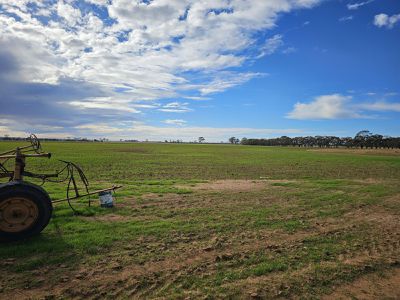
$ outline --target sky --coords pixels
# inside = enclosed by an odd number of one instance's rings
[[[119,139],[195,141],[200,135],[210,142],[227,141],[228,137],[267,138],[281,136],[331,135],[354,136],[359,130],[400,137],[400,0],[232,0],[43,0],[0,0],[0,135],[25,136],[32,132],[41,137],[75,137]]]

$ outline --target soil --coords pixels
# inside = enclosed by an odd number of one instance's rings
[[[278,183],[276,182],[283,183],[292,182],[294,181],[282,180],[218,180],[216,181],[196,184],[196,186],[191,188],[192,190],[199,191],[222,191],[220,192],[229,191],[233,192],[254,191],[261,190],[270,187],[270,183]]]
[[[108,215],[96,216],[80,216],[82,219],[91,221],[100,222],[122,222],[132,220],[132,218],[128,216],[124,216],[116,214],[106,214]]]
[[[317,152],[338,153],[346,154],[347,153],[353,153],[363,155],[379,155],[396,156],[400,155],[400,149],[362,149],[342,148],[316,148],[314,149],[308,149],[307,151]]]
[[[374,274],[362,276],[362,277],[349,284],[336,288],[334,292],[329,295],[323,297],[324,300],[337,299],[350,299],[348,300],[357,299],[400,299],[400,268],[397,268],[390,271],[379,274]]]
[[[0,298],[39,299],[73,298],[78,299],[123,298],[153,298],[172,286],[179,286],[181,281],[195,275],[200,279],[218,273],[219,264],[229,264],[248,259],[260,251],[271,257],[284,252],[294,256],[299,250],[304,248],[304,241],[313,237],[325,236],[330,237],[346,232],[350,233],[367,224],[375,229],[364,239],[359,251],[350,251],[339,256],[337,260],[344,265],[359,268],[366,268],[371,264],[382,263],[393,267],[388,270],[379,271],[370,270],[368,274],[357,277],[351,282],[334,287],[322,299],[400,299],[400,215],[392,213],[381,207],[361,207],[344,214],[341,218],[312,219],[309,228],[290,233],[280,229],[239,230],[230,236],[216,232],[192,233],[176,233],[167,239],[145,236],[131,244],[117,245],[118,251],[111,251],[94,263],[85,261],[76,266],[66,266],[61,264],[56,268],[47,267],[33,271],[29,274],[11,275],[10,280],[26,280],[28,288],[2,292],[4,288],[0,286]],[[271,183],[288,181],[256,180],[220,180],[212,182],[198,184],[192,188],[193,194],[164,194],[162,198],[157,194],[148,194],[142,197],[150,202],[143,204],[133,200],[125,199],[123,205],[136,209],[159,208],[172,214],[180,209],[210,207],[214,209],[225,209],[239,203],[232,197],[225,197],[215,193],[220,191],[229,196],[241,193],[240,201],[256,201],[251,193],[271,187]],[[253,276],[222,284],[223,289],[239,291],[236,297],[253,299],[262,298],[287,298],[293,288],[289,280],[302,280],[307,283],[310,279],[311,267],[307,264],[301,268],[259,276]],[[139,217],[109,214],[103,216],[83,217],[87,220],[106,222],[125,222]],[[291,205],[286,199],[277,197],[263,198],[265,193],[261,193],[259,202],[266,201],[284,206]],[[204,298],[204,294],[196,290],[188,290],[185,298]],[[390,202],[399,200],[398,196],[390,198]],[[281,218],[290,218],[290,211]],[[30,286],[33,279],[37,285]],[[304,215],[310,214],[306,209]]]

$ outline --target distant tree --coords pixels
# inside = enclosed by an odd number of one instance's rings
[[[203,137],[199,137],[198,140],[199,143],[201,143],[205,141],[205,138]]]
[[[356,147],[360,147],[362,149],[368,146],[367,142],[372,134],[369,130],[361,130],[363,131],[359,131],[354,138],[354,143]]]
[[[353,147],[354,145],[353,138],[349,137],[345,137],[341,139],[341,141],[342,145],[348,148]]]
[[[297,146],[299,147],[303,146],[303,137],[294,137],[292,140],[292,144],[293,146]]]
[[[230,143],[233,144],[239,144],[240,140],[238,138],[234,137],[230,137],[229,140]]]
[[[292,144],[292,139],[290,137],[286,136],[282,136],[276,140],[276,144],[278,144],[284,146],[288,146]]]
[[[383,136],[379,134],[374,134],[369,137],[370,142],[368,144],[372,147],[370,148],[375,147],[377,149],[383,147]]]

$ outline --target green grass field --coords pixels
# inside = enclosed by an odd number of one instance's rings
[[[29,159],[26,170],[47,173],[63,167],[56,159],[75,161],[84,169],[93,189],[107,187],[113,184],[123,184],[124,188],[118,191],[116,206],[111,209],[100,208],[95,196],[95,206],[87,207],[85,199],[76,204],[81,215],[74,215],[66,203],[56,206],[50,224],[41,235],[26,241],[0,245],[0,298],[9,298],[16,295],[20,298],[179,298],[282,298],[361,297],[359,285],[377,286],[368,291],[368,296],[374,298],[400,296],[397,288],[383,289],[376,278],[387,278],[387,282],[400,280],[400,153],[396,150],[307,149],[229,145],[203,145],[128,143],[97,143],[49,142],[43,144],[44,150],[54,153],[52,159]],[[65,198],[65,184],[44,184],[53,199]],[[0,152],[19,145],[14,142],[0,142]]]

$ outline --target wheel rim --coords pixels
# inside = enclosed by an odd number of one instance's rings
[[[12,197],[7,199],[0,204],[0,227],[1,231],[13,233],[20,232],[25,230],[31,227],[36,221],[38,217],[38,208],[36,204],[31,200],[27,198],[21,197]]]

